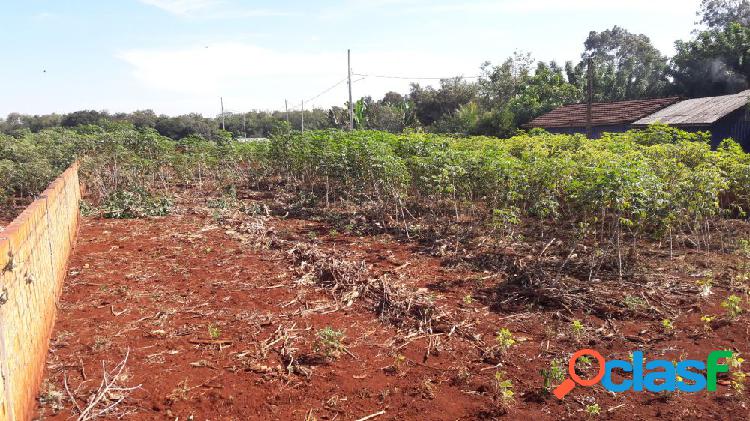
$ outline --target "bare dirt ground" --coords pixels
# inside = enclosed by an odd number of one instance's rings
[[[675,419],[747,419],[748,392],[733,393],[727,377],[722,378],[717,393],[608,393],[600,386],[576,388],[563,402],[542,392],[541,369],[549,369],[551,361],[588,346],[607,356],[626,359],[629,352],[642,349],[650,359],[704,359],[712,349],[732,349],[744,355],[750,354],[748,315],[730,322],[718,317],[708,330],[700,316],[725,314],[719,304],[729,293],[718,283],[704,300],[687,294],[660,305],[672,308],[673,331],[663,328],[660,316],[634,315],[607,319],[589,314],[588,308],[573,308],[572,312],[527,310],[497,302],[496,289],[504,274],[453,264],[424,250],[421,245],[385,234],[370,236],[336,230],[325,222],[279,216],[228,216],[229,211],[204,207],[181,207],[168,217],[136,220],[108,220],[84,218],[59,307],[39,404],[40,419],[69,419],[83,413],[105,419],[232,420],[261,419],[284,420],[357,420],[372,414],[376,420],[417,419],[614,419],[618,420]],[[645,269],[673,282],[692,286],[710,269],[718,280],[735,262],[730,256],[688,250],[664,257],[664,251],[644,251]],[[331,291],[325,284],[339,285],[347,277],[368,279],[381,294],[408,297],[405,308],[383,311],[384,302]],[[327,326],[343,332],[342,348],[326,356],[316,335]],[[497,350],[496,334],[501,327],[511,330],[517,343],[503,353]],[[501,402],[496,385],[496,373],[512,381],[513,401]],[[638,287],[643,297],[632,305],[650,306],[661,299],[646,282]],[[432,303],[441,316],[425,315],[425,302]],[[595,402],[602,408],[599,415],[588,414],[584,409]],[[573,319],[581,319],[584,330],[577,333],[570,327]],[[101,392],[103,377],[112,388]]]

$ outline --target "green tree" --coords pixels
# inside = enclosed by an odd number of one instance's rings
[[[153,128],[156,126],[157,116],[153,110],[147,109],[149,110],[141,110],[135,111],[127,116],[127,119],[137,128]]]
[[[481,67],[482,75],[477,82],[478,88],[478,95],[481,107],[486,110],[500,109],[505,107],[508,102],[517,95],[519,88],[527,81],[532,70],[533,60],[530,53],[516,51],[513,55],[509,57],[500,65],[494,66],[489,62],[483,63]]]
[[[539,62],[533,76],[529,77],[519,88],[518,93],[509,103],[509,108],[514,117],[515,126],[520,126],[534,118],[564,104],[580,101],[583,97],[581,88],[568,82],[562,68],[554,62],[547,63]]]
[[[601,32],[591,31],[584,43],[585,49],[580,63],[574,68],[568,67],[569,79],[583,91],[587,88],[585,75],[588,59],[593,59],[595,68],[594,87],[594,99],[598,101],[610,101],[659,97],[665,95],[670,89],[668,59],[655,48],[648,37],[642,34],[634,34],[618,26]]]
[[[478,81],[479,96],[479,113],[468,108],[464,109],[460,119],[454,121],[454,126],[461,124],[465,126],[470,116],[475,116],[476,120],[473,128],[467,132],[471,134],[486,134],[504,137],[512,135],[518,127],[535,117],[563,104],[581,100],[581,89],[569,82],[563,69],[554,62],[547,63],[539,62],[533,70],[533,60],[529,54],[517,52],[496,67],[486,62],[482,67],[483,76]]]
[[[94,125],[100,123],[101,120],[105,120],[109,118],[108,114],[105,112],[100,112],[93,110],[84,110],[82,111],[78,111],[67,114],[62,118],[61,126],[66,127],[74,127],[82,125]]]
[[[692,97],[717,95],[734,93],[747,88],[750,75],[750,27],[743,26],[738,23],[732,23],[721,29],[711,29],[699,32],[692,41],[679,41],[675,43],[677,52],[672,61],[672,73],[677,91],[684,95]]]
[[[416,117],[422,126],[429,126],[444,117],[452,114],[461,106],[469,103],[475,98],[477,90],[476,85],[468,82],[459,77],[458,78],[446,79],[440,81],[440,88],[436,89],[430,86],[424,88],[417,84],[412,84],[409,99],[413,104]]]
[[[699,19],[698,23],[705,25],[710,29],[722,29],[733,23],[738,23],[744,26],[750,26],[750,2],[747,0],[702,0],[698,13]]]

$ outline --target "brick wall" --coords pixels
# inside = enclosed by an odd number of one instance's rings
[[[0,234],[0,420],[23,421],[31,419],[35,411],[35,401],[43,374],[51,332],[54,324],[57,301],[66,272],[66,265],[74,243],[79,220],[80,189],[76,163],[59,177]]]

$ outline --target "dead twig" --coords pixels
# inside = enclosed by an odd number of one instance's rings
[[[141,387],[141,385],[130,387],[119,386],[118,382],[127,363],[129,355],[129,349],[127,349],[124,359],[116,365],[112,372],[107,373],[104,361],[102,361],[103,377],[102,381],[96,392],[89,398],[88,405],[81,411],[77,421],[87,421],[92,420],[109,412],[126,399],[129,395],[129,393]],[[97,410],[97,408],[103,405],[106,400],[114,400],[114,402],[106,406],[102,409]]]
[[[358,419],[358,420],[355,421],[364,421],[375,418],[386,413],[385,409],[377,412]]]
[[[113,305],[110,305],[110,309],[113,316],[117,317],[127,312],[127,309],[125,309],[119,312],[115,312]]]
[[[77,400],[71,391],[70,391],[67,380],[67,374],[65,374],[64,377],[64,386],[69,398],[79,413],[82,413],[82,411],[77,401]]]

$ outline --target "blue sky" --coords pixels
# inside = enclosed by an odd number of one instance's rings
[[[618,1],[586,0],[360,0],[336,1],[155,0],[0,0],[0,38],[3,42],[3,59],[0,63],[0,115],[15,112],[34,114],[92,109],[114,112],[149,108],[170,115],[197,111],[211,117],[219,112],[219,96],[223,96],[227,110],[283,109],[285,97],[291,105],[310,98],[346,77],[346,48],[351,48],[354,73],[419,77],[476,76],[483,61],[500,62],[516,50],[529,51],[537,60],[578,60],[587,32],[619,25],[633,32],[647,34],[661,51],[671,56],[674,40],[690,38],[700,0],[640,0]],[[409,80],[365,78],[353,84],[355,98],[364,95],[379,97],[389,89],[407,93]],[[347,98],[345,83],[305,105],[326,106],[343,103]]]

